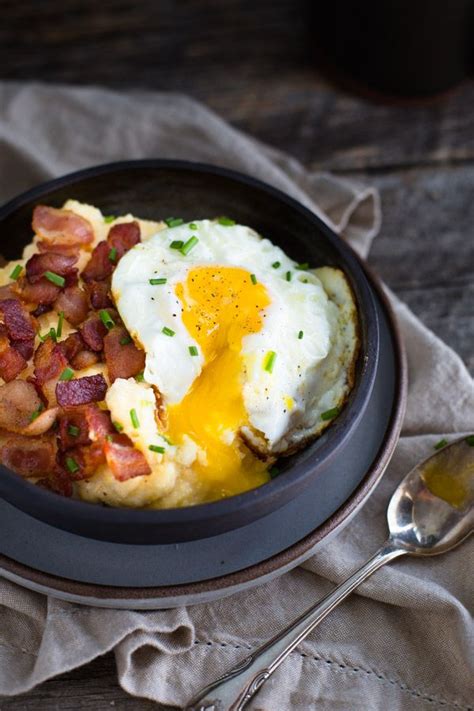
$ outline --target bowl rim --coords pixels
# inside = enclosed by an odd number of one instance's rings
[[[0,553],[0,577],[2,569],[12,576],[13,581],[21,584],[26,581],[36,590],[50,594],[52,590],[64,595],[72,595],[84,604],[96,604],[103,600],[109,608],[111,601],[121,606],[131,601],[155,601],[171,598],[184,601],[178,604],[196,604],[186,602],[188,597],[199,596],[217,590],[222,591],[222,595],[231,594],[236,586],[257,584],[260,579],[267,579],[283,568],[283,572],[291,569],[293,561],[302,562],[320,542],[332,534],[337,534],[338,529],[366,502],[381,479],[392,456],[402,427],[407,402],[408,374],[407,357],[399,324],[380,279],[372,269],[367,268],[371,284],[377,293],[388,318],[393,342],[396,374],[394,400],[391,415],[383,441],[369,471],[350,497],[331,517],[301,540],[273,556],[249,567],[226,575],[206,580],[178,585],[138,588],[109,586],[77,581],[37,570]],[[159,609],[159,602],[156,607],[142,609]]]
[[[200,523],[204,519],[210,522],[245,509],[259,501],[265,492],[265,499],[277,498],[281,500],[284,493],[298,481],[302,483],[310,477],[316,465],[330,461],[343,446],[352,429],[363,415],[362,405],[369,399],[375,377],[378,354],[379,338],[377,313],[367,274],[367,267],[349,244],[338,235],[315,213],[281,190],[258,179],[235,170],[199,162],[156,158],[110,162],[75,171],[40,184],[14,197],[0,208],[0,229],[3,220],[27,203],[46,196],[55,190],[69,186],[89,178],[94,178],[116,172],[146,169],[168,169],[186,172],[193,171],[220,176],[262,192],[278,200],[314,224],[337,252],[342,253],[350,269],[351,276],[356,282],[371,310],[366,326],[370,332],[367,343],[373,350],[372,357],[362,364],[361,372],[352,392],[353,397],[349,407],[345,407],[335,423],[326,432],[336,433],[333,437],[329,436],[318,452],[318,459],[312,468],[305,462],[299,462],[279,476],[252,490],[217,501],[178,508],[164,509],[139,509],[120,507],[104,507],[97,504],[65,497],[31,483],[0,464],[0,469],[3,489],[15,490],[16,502],[34,495],[40,510],[60,507],[61,513],[82,516],[88,509],[105,524],[124,525],[135,523],[142,526],[186,524]],[[20,503],[13,504],[23,509]]]

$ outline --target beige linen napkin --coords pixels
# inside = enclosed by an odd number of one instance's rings
[[[85,663],[109,650],[115,651],[119,681],[126,691],[170,705],[183,705],[195,691],[246,655],[361,564],[385,538],[385,506],[400,477],[415,463],[432,452],[434,442],[474,429],[474,386],[460,358],[428,330],[392,295],[407,346],[410,381],[407,413],[402,437],[385,476],[367,505],[338,537],[301,567],[268,584],[215,603],[170,611],[142,613],[93,609],[56,601],[0,580],[0,695],[20,694],[51,677]],[[263,711],[363,711],[384,710],[472,709],[473,628],[469,608],[472,598],[472,540],[453,552],[432,560],[398,560],[368,581],[307,639],[269,681],[248,708]],[[92,164],[127,158],[170,157],[206,161],[239,169],[274,184],[305,203],[347,239],[364,256],[381,223],[377,192],[356,183],[323,174],[309,174],[292,159],[237,132],[199,104],[179,95],[138,92],[122,94],[104,90],[0,83],[0,197],[1,201],[44,179]]]

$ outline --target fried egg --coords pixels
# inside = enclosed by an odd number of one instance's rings
[[[154,497],[169,495],[182,471],[199,483],[201,499],[210,500],[234,494],[259,486],[269,479],[268,469],[277,457],[295,451],[317,435],[330,423],[344,402],[353,384],[353,373],[358,347],[356,306],[349,284],[341,270],[327,267],[312,271],[299,267],[282,250],[250,228],[223,220],[203,220],[163,229],[135,246],[121,259],[113,275],[112,294],[121,317],[134,340],[146,352],[146,366],[142,383],[117,379],[108,390],[107,403],[113,419],[127,425],[127,433],[147,457],[153,473],[147,477],[162,483]],[[129,427],[131,409],[142,413],[143,428]],[[158,445],[160,451],[151,455],[150,445]]]

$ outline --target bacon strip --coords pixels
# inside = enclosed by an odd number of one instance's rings
[[[27,362],[23,356],[16,349],[11,346],[5,337],[0,337],[0,377],[7,383],[8,383],[16,379],[21,372],[27,367]]]
[[[91,305],[94,310],[106,309],[114,306],[110,296],[110,283],[107,281],[90,281],[87,285]]]
[[[68,247],[73,246],[84,246],[92,243],[94,238],[94,234],[92,226],[88,220],[70,210],[54,208],[42,205],[39,205],[34,208],[32,225],[34,232],[50,245],[57,243]]]
[[[98,315],[94,313],[84,322],[80,329],[80,332],[85,343],[91,350],[99,352],[104,349],[104,338],[108,331],[104,324]]]
[[[7,299],[0,301],[0,314],[2,314],[7,332],[11,340],[22,341],[30,341],[35,339],[35,333],[29,316],[24,310],[22,305],[18,299]]]
[[[94,441],[102,442],[108,436],[116,432],[111,419],[109,411],[104,411],[95,405],[88,405],[85,410],[85,415],[88,425],[90,436]]]
[[[89,309],[87,294],[78,286],[71,286],[62,291],[55,303],[54,307],[57,312],[64,312],[64,315],[68,322],[76,327],[86,319]]]
[[[88,376],[69,381],[59,381],[56,386],[56,396],[59,405],[64,407],[87,404],[103,400],[107,391],[107,383],[103,375],[99,374],[98,375]]]
[[[105,360],[107,365],[110,381],[113,382],[118,378],[122,378],[127,379],[136,375],[144,370],[145,366],[145,353],[137,348],[135,344],[130,337],[126,329],[122,327],[114,327],[106,336],[104,340],[104,346]],[[128,338],[130,342],[126,344],[121,343]]]
[[[34,372],[37,383],[42,386],[48,381],[52,380],[60,376],[63,371],[67,366],[68,362],[61,347],[53,342],[49,337],[45,342],[40,344],[34,355]]]
[[[35,341],[33,339],[29,341],[19,341],[15,340],[11,341],[11,346],[21,354],[23,358],[27,361],[31,359],[33,355],[34,351],[34,345]]]
[[[18,287],[21,298],[29,304],[35,304],[44,307],[49,306],[55,302],[61,292],[61,288],[43,277],[40,281],[34,284],[30,284],[26,279],[22,280]]]
[[[12,380],[12,381],[0,386],[0,428],[10,432],[21,433],[30,425],[32,416],[40,411],[43,405],[34,385],[24,380]]]
[[[95,472],[99,466],[105,463],[105,457],[102,445],[94,443],[86,446],[78,446],[60,454],[58,458],[60,467],[66,472],[70,479],[77,481],[91,477]],[[74,472],[68,466],[68,462],[74,461]]]
[[[75,447],[90,444],[89,429],[89,425],[85,413],[85,408],[67,408],[62,411],[59,420],[59,445],[62,451]]]
[[[2,446],[0,455],[2,463],[7,467],[25,477],[38,477],[52,472],[55,466],[55,443],[53,437],[33,438],[17,435],[8,439]]]
[[[109,258],[111,248],[106,241],[100,241],[93,251],[91,258],[82,272],[82,279],[87,283],[94,281],[102,281],[110,277],[113,271],[115,265]]]
[[[113,435],[112,438],[107,440],[104,445],[104,450],[107,463],[116,479],[120,481],[125,481],[131,478],[150,474],[151,470],[143,454],[137,449],[135,449],[130,439],[125,435]]]
[[[26,273],[28,281],[32,284],[37,283],[44,275],[48,271],[52,272],[60,276],[65,277],[78,272],[74,267],[79,257],[51,252],[47,252],[42,254],[35,254],[30,258],[26,264]]]
[[[115,248],[117,251],[117,259],[119,259],[129,250],[140,241],[141,236],[139,224],[135,221],[122,223],[112,226],[108,234],[107,241],[110,248]]]

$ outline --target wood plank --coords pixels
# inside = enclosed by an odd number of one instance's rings
[[[59,14],[56,0],[26,1],[3,0],[0,30],[0,79],[27,79],[84,84],[102,84],[118,88],[141,87],[188,93],[212,107],[227,119],[260,139],[290,152],[308,166],[347,171],[419,164],[458,162],[474,159],[474,84],[470,82],[441,100],[419,106],[379,105],[342,92],[320,77],[314,55],[315,12],[308,0],[228,0],[225,4],[212,0],[192,0],[182,3],[149,0],[133,3],[111,0],[99,4],[94,0],[64,0]]]

